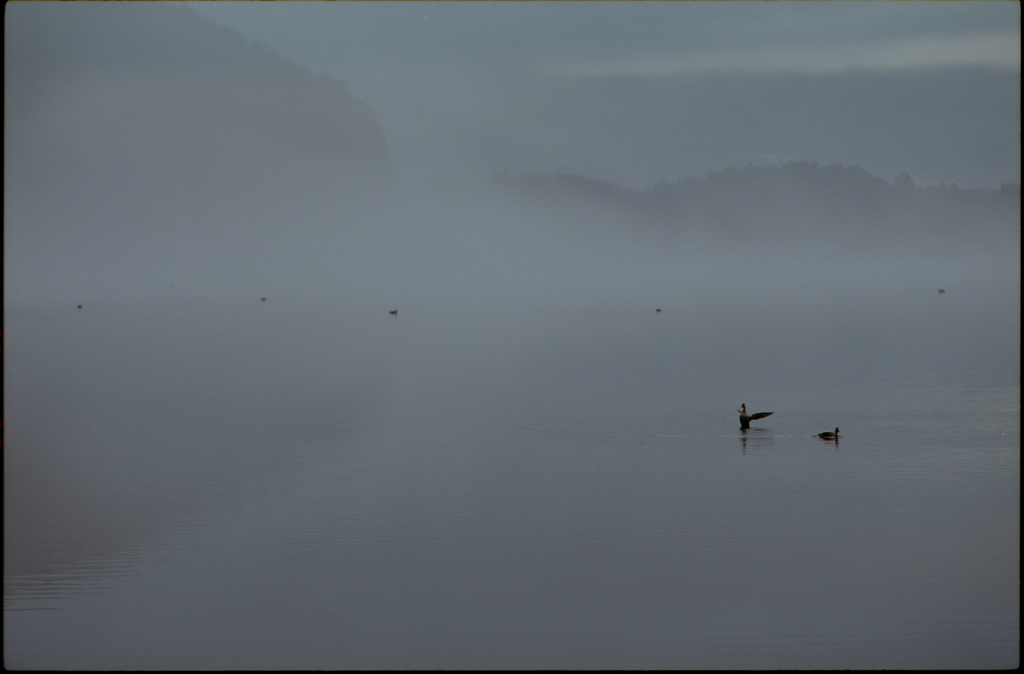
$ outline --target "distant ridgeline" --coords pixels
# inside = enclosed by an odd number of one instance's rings
[[[310,71],[188,9],[161,3],[59,3],[27,3],[5,33],[5,113],[8,160],[20,167],[13,180],[53,179],[55,165],[64,180],[102,177],[126,190],[160,188],[184,196],[274,196],[274,192],[301,186],[312,189],[342,187],[349,181],[388,180],[391,170],[382,132],[370,108],[352,96],[342,82]]]
[[[561,208],[594,207],[615,211],[625,222],[664,230],[720,235],[723,239],[753,237],[760,241],[815,238],[884,243],[923,236],[953,240],[982,238],[990,242],[1019,242],[1020,220],[1019,185],[1006,184],[997,190],[961,189],[954,185],[917,187],[909,175],[903,173],[891,183],[858,167],[821,166],[813,162],[791,162],[780,167],[746,166],[715,171],[702,178],[687,178],[637,191],[628,190],[613,183],[564,174],[550,176],[532,175],[512,176],[508,171],[494,175],[495,182],[510,191],[538,203]]]

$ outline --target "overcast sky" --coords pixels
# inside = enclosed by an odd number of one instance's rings
[[[1016,2],[699,2],[493,3],[489,2],[189,3],[192,8],[312,69],[338,77],[376,111],[399,175],[455,173],[484,176],[506,168],[516,172],[572,172],[637,188],[748,162],[770,165],[797,159],[859,166],[889,179],[906,170],[922,185],[947,180],[968,187],[996,187],[1003,181],[1019,182],[1020,5]]]

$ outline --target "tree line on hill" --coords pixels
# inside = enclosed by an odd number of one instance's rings
[[[787,238],[824,235],[882,241],[903,235],[927,235],[940,238],[993,238],[1008,240],[1019,233],[1019,185],[1005,184],[996,190],[963,189],[952,183],[918,187],[906,172],[890,182],[856,166],[822,165],[812,161],[797,161],[778,166],[731,166],[699,178],[689,177],[634,191],[612,183],[568,174],[543,175],[531,174],[515,176],[506,170],[492,177],[501,188],[537,203],[564,208],[583,205],[614,210],[625,221],[681,231],[713,231],[727,237],[758,235]]]

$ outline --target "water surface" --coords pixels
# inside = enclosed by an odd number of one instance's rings
[[[840,313],[812,302],[755,303],[740,312],[697,300],[498,308],[357,307],[346,303],[285,300],[22,308],[5,316],[5,665],[10,668],[789,668],[1006,668],[1018,665],[1019,642],[1019,294],[976,286],[938,294],[933,287],[864,295]],[[775,412],[742,434],[735,409]],[[838,443],[814,437],[836,426],[842,430]]]

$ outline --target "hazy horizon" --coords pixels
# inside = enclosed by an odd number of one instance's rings
[[[5,5],[5,249],[7,306],[200,297],[338,297],[397,306],[426,301],[493,303],[493,298],[610,297],[625,287],[666,284],[682,269],[704,269],[723,292],[731,282],[715,268],[743,268],[746,259],[786,281],[789,262],[824,255],[852,270],[938,249],[955,255],[959,235],[979,254],[977,231],[1000,230],[995,257],[1020,244],[1005,214],[912,205],[887,210],[871,221],[871,193],[845,184],[910,176],[919,187],[938,182],[990,189],[1019,181],[1019,41],[1019,6],[1006,3],[770,3],[308,3],[262,4],[208,3],[76,4],[15,2]],[[709,191],[702,210],[661,216],[568,192],[551,204],[496,186],[494,175],[576,175],[634,190],[738,166],[786,166],[794,161],[856,168],[845,177],[824,169],[807,184],[753,184],[732,194],[727,180],[698,186]],[[935,215],[943,222],[910,224]]]
[[[572,3],[299,3],[266,7],[232,3],[188,3],[191,8],[313,70],[339,78],[378,115],[399,175],[488,175],[495,171],[579,174],[636,189],[685,177],[698,177],[733,164],[779,165],[796,159],[859,166],[888,180],[908,172],[918,184],[958,183],[961,187],[996,188],[1003,182],[1020,183],[1020,4],[1005,2],[888,3],[632,2]]]
[[[5,4],[4,326],[4,665],[10,669],[359,669],[1012,668],[1019,664],[1020,344],[1020,4],[995,2],[610,2],[576,3],[365,2],[307,3],[15,2]],[[742,429],[737,408],[773,413]]]

